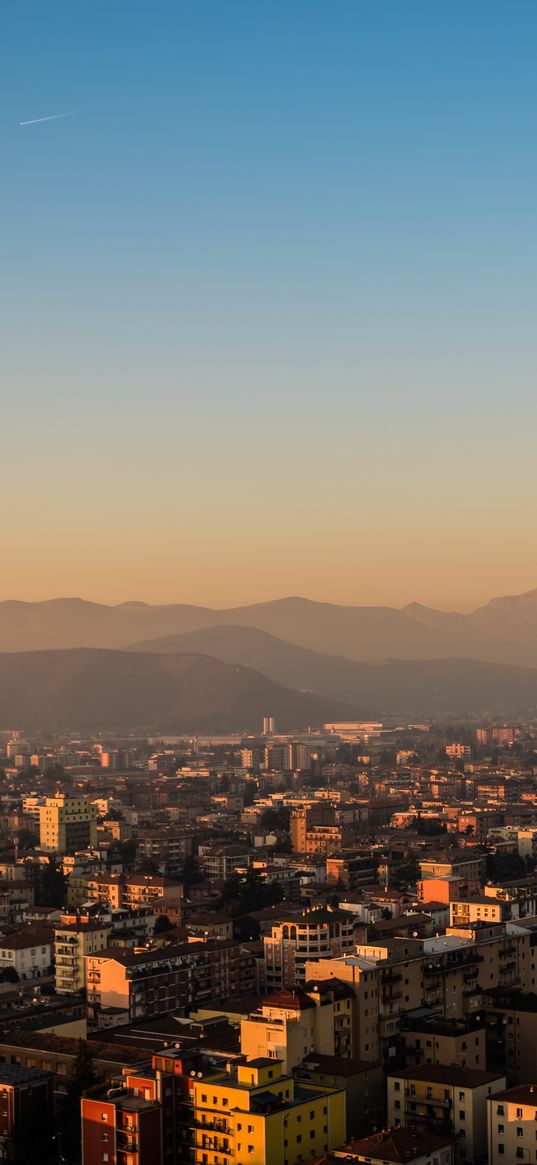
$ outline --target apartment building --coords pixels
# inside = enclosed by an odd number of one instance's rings
[[[88,1010],[90,1018],[100,1026],[106,1026],[115,1015],[118,1021],[126,1022],[161,1014],[174,1010],[183,1015],[193,1008],[213,1000],[219,1000],[235,995],[253,994],[258,984],[254,945],[222,940],[209,940],[205,942],[179,943],[156,949],[135,952],[116,948],[86,956],[86,969]]]
[[[487,1160],[487,1099],[505,1088],[505,1077],[484,1071],[453,1066],[423,1065],[398,1071],[387,1076],[387,1118],[390,1125],[399,1123],[416,1131],[455,1138],[456,1147],[455,1160],[460,1163]]]
[[[84,1165],[102,1165],[104,1149],[110,1165],[120,1165],[126,1155],[131,1165],[175,1165],[187,1159],[197,1165],[271,1165],[276,1161],[295,1163],[330,1151],[345,1140],[345,1094],[340,1090],[312,1085],[283,1074],[278,1060],[252,1060],[246,1063],[219,1067],[195,1050],[167,1050],[153,1056],[150,1072],[125,1070],[118,1086],[102,1098],[82,1098],[82,1145]]]
[[[354,921],[348,912],[325,907],[317,907],[307,911],[296,918],[276,923],[264,938],[264,961],[266,990],[271,991],[281,988],[304,984],[306,980],[306,962],[339,957],[354,950]]]
[[[54,1101],[53,1092],[53,1078],[52,1073],[35,1068],[28,1068],[17,1064],[0,1063],[0,1159],[5,1162],[35,1160],[36,1138],[41,1136],[41,1148],[50,1146],[51,1122]]]
[[[181,883],[161,875],[131,874],[123,880],[123,894],[122,905],[133,908],[153,904],[159,899],[170,897],[176,900],[183,898],[183,887]]]
[[[345,984],[335,979],[319,984],[306,984],[303,990],[295,989],[282,990],[263,999],[259,1007],[241,1022],[241,1052],[249,1059],[260,1057],[278,1059],[282,1064],[282,1072],[292,1072],[308,1054],[317,1052],[335,1056],[351,1055],[353,1050],[353,1014],[354,998],[352,990]]]
[[[193,851],[193,835],[176,828],[159,828],[157,829],[146,829],[138,835],[138,858],[150,860],[156,864],[162,874],[171,877],[176,877],[180,874],[185,862],[191,855]]]
[[[354,891],[364,886],[371,885],[376,882],[379,859],[369,850],[340,856],[330,856],[326,858],[326,876],[327,882],[337,884],[349,891]]]
[[[23,926],[14,931],[0,935],[0,968],[9,967],[16,972],[20,979],[38,979],[50,972],[52,964],[54,944],[54,933],[50,927],[34,924]]]
[[[352,833],[350,825],[342,820],[341,811],[331,804],[318,801],[292,809],[290,824],[291,848],[295,853],[327,854],[340,852],[351,839]]]
[[[97,808],[90,800],[79,796],[73,797],[63,793],[58,793],[53,797],[47,797],[43,805],[39,806],[40,848],[47,852],[59,854],[69,854],[97,844]]]
[[[294,1074],[298,1081],[306,1080],[311,1084],[335,1088],[345,1093],[346,1121],[346,1141],[351,1141],[356,1137],[363,1137],[374,1128],[382,1125],[384,1121],[385,1103],[384,1072],[382,1066],[347,1056],[335,1056],[319,1053],[307,1055]]]
[[[329,958],[319,961],[310,961],[306,963],[306,979],[318,985],[323,981],[335,978],[344,982],[351,987],[354,997],[354,1014],[353,1053],[357,1058],[378,1063],[381,1057],[379,1014],[380,971],[376,962],[356,955],[349,955],[338,958]]]
[[[86,987],[85,966],[86,957],[105,950],[112,930],[112,925],[87,916],[64,915],[54,930],[55,976],[55,986],[58,994],[73,994]]]
[[[425,880],[430,877],[441,878],[454,875],[470,881],[477,881],[482,884],[486,881],[486,855],[472,848],[442,855],[430,856],[420,861],[421,880]]]
[[[463,927],[476,922],[499,923],[506,922],[511,916],[511,902],[483,895],[478,897],[464,900],[451,901],[449,905],[450,916],[449,923],[451,927]]]
[[[487,1100],[488,1118],[488,1165],[515,1165],[519,1162],[536,1162],[537,1156],[537,1084],[520,1084],[509,1089],[496,1093]]]
[[[470,1017],[466,1020],[451,1019],[447,1021],[432,1012],[424,1016],[425,1008],[420,1008],[401,1015],[399,1036],[403,1062],[408,1066],[423,1064],[456,1065],[465,1068],[482,1069],[489,1065],[487,1055],[486,1036],[483,1015],[475,1019]]]
[[[217,846],[201,845],[198,852],[201,866],[210,880],[226,880],[240,868],[249,867],[253,855],[251,850],[243,846],[235,845]]]

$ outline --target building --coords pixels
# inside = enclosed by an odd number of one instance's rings
[[[518,1162],[532,1162],[537,1159],[536,1140],[537,1118],[537,1084],[522,1084],[494,1094],[487,1100],[488,1116],[488,1165],[514,1165]]]
[[[290,1073],[309,1055],[316,1052],[338,1057],[353,1054],[353,994],[347,985],[334,979],[321,984],[306,984],[303,990],[295,989],[282,990],[263,999],[259,1007],[241,1022],[241,1051],[248,1059],[263,1058],[278,1059],[282,1064],[282,1071]]]
[[[291,846],[294,852],[304,854],[309,853],[326,855],[340,851],[350,839],[350,833],[348,825],[341,822],[336,807],[330,803],[318,801],[292,809],[290,825]]]
[[[397,1126],[389,1129],[383,1129],[369,1136],[353,1141],[337,1152],[330,1159],[331,1165],[343,1165],[343,1160],[349,1165],[365,1162],[369,1165],[454,1165],[454,1148],[452,1139],[422,1133],[419,1137],[412,1131],[401,1126]]]
[[[87,956],[106,949],[112,929],[111,923],[105,923],[87,916],[64,915],[54,930],[55,980],[56,991],[60,994],[73,994],[86,987],[85,968],[85,960]]]
[[[199,850],[200,863],[208,877],[212,880],[226,880],[239,868],[249,867],[252,855],[250,849],[237,845],[216,846],[206,845],[200,845]]]
[[[20,979],[27,980],[41,977],[50,973],[53,959],[54,933],[50,927],[35,924],[22,927],[11,933],[0,935],[0,968],[10,968],[16,972]]]
[[[488,1064],[486,1049],[486,1040],[483,1015],[477,1019],[468,1018],[466,1021],[451,1019],[447,1021],[434,1014],[423,1015],[425,1009],[421,1008],[416,1013],[408,1012],[401,1017],[399,1035],[404,1062],[407,1067],[413,1064],[432,1064],[455,1065],[466,1068],[484,1069]]]
[[[309,910],[297,917],[273,925],[270,935],[264,937],[265,988],[269,991],[306,983],[306,962],[339,957],[354,951],[354,921],[349,912],[321,907]]]
[[[483,1071],[452,1066],[424,1065],[403,1070],[387,1076],[387,1118],[390,1125],[399,1123],[416,1131],[454,1138],[456,1143],[455,1161],[461,1163],[487,1159],[487,1099],[505,1088],[505,1077]]]
[[[15,1063],[0,1063],[0,1160],[13,1162],[28,1161],[32,1165],[39,1156],[52,1148],[53,1080],[52,1073],[35,1068],[27,1068]]]
[[[193,837],[182,829],[173,828],[161,829],[147,829],[138,834],[138,846],[137,857],[154,862],[162,874],[172,877],[179,876],[185,863],[192,853],[193,847]]]
[[[113,948],[86,956],[87,1001],[90,1018],[100,1026],[106,1026],[115,1017],[123,1023],[176,1010],[182,1016],[194,1008],[210,1001],[253,994],[258,984],[254,945],[216,939],[203,942],[175,943],[162,948],[140,951]]]
[[[73,853],[86,848],[95,846],[97,842],[97,807],[84,797],[69,796],[60,792],[56,796],[46,798],[45,803],[39,807],[40,839],[40,848],[47,852],[59,854]]]
[[[126,1155],[130,1165],[172,1165],[187,1160],[196,1165],[269,1165],[279,1162],[292,1164],[319,1156],[342,1144],[345,1138],[345,1096],[342,1091],[313,1085],[282,1074],[281,1065],[277,1060],[258,1059],[238,1065],[223,1060],[221,1068],[195,1050],[166,1049],[154,1055],[150,1072],[125,1070],[119,1087],[101,1098],[82,1098],[82,1140],[84,1165],[102,1165],[104,1148],[110,1165],[121,1165]]]
[[[345,1092],[346,1105],[346,1136],[347,1140],[363,1136],[382,1125],[384,1120],[385,1102],[384,1072],[382,1066],[347,1056],[335,1056],[320,1054],[314,1054],[306,1057],[294,1075],[297,1080],[306,1080],[318,1086],[329,1086]]]

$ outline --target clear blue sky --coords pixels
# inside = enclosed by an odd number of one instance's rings
[[[76,593],[111,601],[132,598],[232,603],[296,592],[338,601],[464,603],[537,585],[534,446],[536,357],[537,6],[533,0],[271,0],[4,0],[0,17],[1,376],[5,391],[2,462],[5,562],[0,597]],[[76,116],[22,128],[19,121],[73,110]]]

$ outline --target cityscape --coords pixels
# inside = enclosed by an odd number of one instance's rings
[[[537,1165],[537,544],[536,537],[537,5],[531,0],[13,0],[3,0],[0,31],[0,380],[2,387],[0,634],[0,1165]]]

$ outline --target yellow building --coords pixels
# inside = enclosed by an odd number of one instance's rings
[[[241,1052],[249,1058],[269,1058],[281,1060],[283,1072],[292,1072],[308,1054],[316,1052],[334,1056],[349,1056],[353,1054],[354,994],[348,985],[335,979],[305,986],[305,990],[285,990],[265,998],[257,1010],[241,1021]]]
[[[55,797],[46,798],[45,804],[39,807],[40,839],[40,848],[47,852],[60,854],[71,853],[97,844],[97,810],[95,805],[83,797],[71,797],[59,792]]]
[[[73,994],[85,987],[85,956],[106,950],[112,927],[89,918],[81,918],[65,914],[54,931],[55,943],[55,987],[58,994]]]
[[[234,1067],[231,1071],[192,1079],[191,1100],[193,1107],[194,1144],[192,1159],[197,1165],[251,1165],[290,1165],[319,1156],[343,1144],[346,1131],[345,1092],[294,1081],[292,1077],[283,1075],[281,1062],[271,1059],[259,1058]]]

